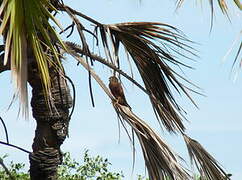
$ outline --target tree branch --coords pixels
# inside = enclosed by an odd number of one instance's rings
[[[5,124],[5,123],[1,117],[0,116],[0,120],[3,125],[5,133],[7,143],[9,144],[9,141],[7,128]]]
[[[95,54],[91,53],[92,52],[87,53],[78,45],[68,41],[66,41],[65,44],[69,49],[73,50],[78,53],[81,54],[85,55],[91,58],[92,59],[97,61],[103,64],[116,71],[129,80],[142,90],[144,92],[148,95],[150,95],[148,91],[136,81],[130,76],[114,65],[110,63],[105,59]]]
[[[1,141],[0,140],[0,144],[1,144],[15,148],[24,152],[30,154],[31,152],[20,147],[15,145],[11,144]]]
[[[81,13],[77,11],[66,5],[62,4],[59,3],[58,7],[57,8],[58,10],[67,12],[68,13],[67,11],[69,11],[73,14],[77,15],[95,24],[99,26],[102,26],[102,24],[92,18]]]

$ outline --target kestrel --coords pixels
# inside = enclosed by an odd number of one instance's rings
[[[124,92],[120,82],[119,81],[115,76],[111,76],[109,79],[109,87],[112,94],[116,99],[118,104],[123,105],[129,107],[131,107],[128,104],[124,95]]]

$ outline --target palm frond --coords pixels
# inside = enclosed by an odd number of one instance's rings
[[[186,144],[187,146],[188,152],[192,163],[195,162],[195,164],[200,173],[201,177],[207,180],[228,180],[230,179],[228,176],[222,168],[214,158],[204,149],[200,143],[184,134],[183,136]]]
[[[236,53],[236,55],[234,59],[234,61],[232,67],[233,68],[237,61],[239,64],[240,69],[242,66],[242,54],[241,56],[242,52],[241,54],[242,50],[242,41],[241,41],[238,49]],[[242,32],[241,30],[240,35],[242,38]],[[234,48],[233,46],[231,50],[235,49]],[[228,51],[228,55],[230,52],[231,51]]]
[[[242,66],[242,40],[241,42],[242,38],[242,29],[239,34],[235,39],[232,44],[232,45],[223,58],[223,62],[224,61],[229,58],[227,57],[232,54],[236,54],[235,55],[232,66],[231,70],[231,74],[233,70],[234,72],[234,79],[235,81],[239,73],[239,71]],[[234,68],[239,68],[237,69]]]
[[[227,14],[228,12],[228,6],[225,0],[216,0],[222,12],[227,15],[229,14]],[[241,0],[233,0],[235,6],[238,7],[241,11],[242,9],[242,5],[240,1]],[[214,2],[215,0],[208,0],[211,8],[212,14],[213,16],[214,8]],[[177,8],[180,8],[185,1],[186,0],[177,0]]]
[[[242,47],[242,42],[241,42],[238,50],[235,58],[235,62],[238,58],[239,60],[240,55],[241,57]],[[242,56],[240,59],[240,67],[242,67]]]
[[[190,67],[179,61],[176,56],[182,56],[186,57],[186,53],[194,55],[194,49],[185,43],[190,42],[178,29],[166,24],[147,22],[132,22],[126,23],[98,26],[101,35],[104,48],[107,53],[107,58],[111,58],[111,61],[116,65],[120,64],[118,57],[119,47],[121,43],[132,58],[142,78],[155,112],[159,116],[159,120],[169,132],[184,131],[185,128],[182,122],[182,110],[175,100],[171,92],[169,85],[172,85],[180,94],[180,90],[187,95],[193,103],[193,101],[187,91],[188,89],[177,79],[175,71],[167,63],[171,63],[176,66],[183,66]],[[160,47],[157,43],[160,43]]]
[[[223,14],[225,14],[228,18],[230,20],[229,14],[229,10],[226,0],[217,0],[217,2],[219,6],[219,7]],[[209,0],[209,2],[211,10],[211,27],[210,31],[212,29],[213,25],[214,9],[214,1],[216,0]],[[233,4],[237,7],[238,7],[239,10],[242,10],[242,4],[240,0],[233,0],[233,2],[231,0],[231,3],[235,3]],[[177,8],[180,8],[181,6],[184,2],[184,0],[177,0]],[[238,56],[241,52],[241,49],[239,45],[239,48],[238,53],[237,53],[235,58],[234,59],[235,61],[238,60]]]
[[[50,14],[49,10],[53,10],[54,8],[48,0],[21,0],[15,1],[3,0],[1,6],[0,11],[2,18],[0,29],[0,33],[5,37],[5,51],[4,64],[6,64],[10,61],[12,73],[17,92],[20,98],[20,102],[22,106],[23,114],[27,114],[27,77],[27,67],[30,56],[33,56],[37,63],[45,91],[46,98],[48,97],[50,90],[50,84],[49,67],[54,65],[61,69],[58,52],[53,44],[58,41],[65,50],[65,47],[61,40],[53,28],[49,23],[49,18],[59,26],[55,18]]]
[[[19,1],[10,1],[4,2],[3,0],[1,9],[6,9],[2,11],[3,15],[3,19],[1,24],[0,31],[1,34],[6,33],[5,50],[4,64],[5,66],[8,62],[9,57],[11,57],[11,63],[12,77],[16,87],[16,91],[20,94],[20,101],[23,105],[23,115],[27,115],[28,110],[27,105],[28,101],[27,90],[27,69],[26,71],[27,65],[27,43],[25,30],[23,29],[24,19],[23,11],[17,9],[23,9],[22,3]]]
[[[225,0],[218,0],[218,3],[220,8],[223,13],[227,15],[228,9],[228,8],[227,4]]]
[[[164,180],[168,178],[174,180],[178,180],[191,179],[190,175],[185,168],[181,165],[179,161],[180,157],[172,151],[168,145],[150,128],[148,124],[147,124],[133,113],[129,107],[121,105],[117,102],[106,86],[99,77],[89,65],[77,52],[81,52],[79,48],[77,49],[76,45],[71,44],[67,42],[67,47],[70,48],[69,53],[87,70],[98,83],[104,91],[110,98],[114,102],[113,105],[123,126],[128,134],[130,140],[133,141],[133,134],[129,135],[126,124],[130,125],[132,129],[132,134],[133,132],[136,134],[142,149],[143,155],[146,165],[150,179],[157,180],[163,179]],[[186,135],[182,133],[184,137],[188,150],[191,159],[196,165],[200,173],[202,178],[213,180],[225,180],[229,179],[229,178],[213,157],[196,141],[190,138]],[[100,59],[95,57],[92,59]]]
[[[113,103],[115,109],[122,124],[127,123],[131,126],[137,137],[141,146],[142,151],[143,155],[150,179],[155,180],[166,180],[164,179],[178,180],[191,179],[189,174],[182,166],[178,160],[179,158],[171,149],[149,126],[149,125],[142,120],[133,113],[130,108],[120,105],[116,103]]]
[[[242,9],[242,4],[240,0],[234,0],[234,2],[241,11]]]
[[[143,153],[143,154],[148,171],[150,179],[155,180],[165,180],[168,176],[172,180],[180,180],[189,179],[190,177],[189,173],[184,169],[178,161],[178,157],[162,139],[142,120],[134,114],[132,112],[129,107],[120,105],[116,103],[113,103],[114,107],[120,118],[122,124],[125,128],[125,122],[128,123],[136,134],[139,140]],[[104,91],[110,98],[113,102],[116,102],[115,99],[106,86],[99,77],[83,58],[76,53],[69,50],[69,54],[73,56],[86,70],[90,72],[92,76],[98,83]],[[128,137],[132,140],[133,135]]]
[[[101,36],[104,49],[108,60],[91,53],[85,52],[85,48],[69,42],[65,42],[69,50],[68,54],[74,57],[92,76],[98,83],[104,91],[110,98],[121,122],[125,129],[131,141],[133,140],[133,132],[137,135],[143,154],[150,179],[154,180],[167,179],[178,180],[191,179],[191,177],[184,167],[179,163],[180,157],[174,153],[164,141],[142,120],[133,113],[129,107],[120,105],[115,99],[106,86],[90,66],[86,60],[82,58],[79,54],[84,55],[100,62],[121,74],[132,82],[136,82],[119,68],[120,62],[118,55],[121,43],[130,56],[131,56],[139,71],[143,80],[146,90],[137,83],[136,85],[149,95],[151,101],[155,111],[160,117],[161,121],[169,131],[174,132],[178,130],[183,134],[191,157],[194,159],[202,175],[209,178],[222,178],[227,177],[214,158],[197,142],[191,139],[183,133],[185,129],[182,123],[182,110],[173,97],[169,85],[173,86],[178,92],[184,92],[190,98],[188,92],[189,88],[182,84],[176,77],[178,77],[190,83],[190,82],[175,72],[167,63],[171,63],[177,66],[188,66],[178,60],[176,56],[181,56],[188,57],[183,52],[194,55],[193,48],[186,44],[191,42],[178,30],[171,26],[165,24],[144,22],[136,23],[125,23],[110,25],[104,25],[64,5],[65,11],[69,10],[72,13],[92,22],[97,25],[96,30],[99,30]],[[132,129],[131,136],[128,132],[126,124],[130,125]],[[157,42],[161,44],[161,46],[157,45]]]
[[[114,71],[115,71],[124,77],[135,85],[146,94],[149,95],[149,94],[143,86],[134,79],[133,78],[133,77],[129,75],[125,72],[113,64],[109,62],[108,61],[108,60],[96,54],[90,52],[88,53],[79,45],[75,43],[69,41],[65,41],[65,45],[69,50],[81,55],[85,55],[89,57],[97,62],[98,62],[106,66]]]

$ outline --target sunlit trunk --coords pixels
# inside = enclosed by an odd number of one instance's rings
[[[63,76],[62,76],[53,69],[50,69],[52,87],[51,87],[53,103],[52,105],[46,103],[46,99],[43,92],[42,86],[36,64],[32,63],[29,68],[29,82],[32,87],[32,98],[31,103],[33,115],[36,121],[37,125],[35,132],[35,135],[32,146],[33,152],[29,157],[30,163],[30,174],[31,180],[54,180],[58,179],[57,174],[57,169],[58,165],[62,162],[62,155],[60,149],[61,144],[63,143],[66,137],[68,132],[69,116],[69,109],[72,105],[72,100],[69,89],[67,85],[66,81]]]

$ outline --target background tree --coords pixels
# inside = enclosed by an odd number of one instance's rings
[[[63,156],[63,163],[58,168],[58,178],[61,180],[95,180],[93,179],[102,180],[106,180],[104,179],[113,180],[119,180],[123,178],[122,172],[112,172],[110,169],[111,163],[106,159],[98,155],[99,156],[91,156],[88,151],[85,151],[82,162],[78,161],[74,159],[70,156],[70,153],[64,153]],[[6,171],[1,165],[0,168],[0,177],[2,180],[15,179],[27,180],[30,179],[28,172],[25,172],[24,168],[26,164],[13,162],[11,160],[11,163],[6,167],[8,170],[8,174]],[[6,155],[0,159],[2,161],[4,161],[7,157],[7,155]]]
[[[126,77],[148,94],[155,110],[159,116],[161,122],[167,130],[173,133],[179,133],[184,136],[191,155],[195,155],[198,162],[204,160],[209,164],[199,167],[205,171],[205,175],[213,179],[221,179],[226,178],[226,174],[219,167],[206,151],[195,141],[189,138],[185,133],[185,128],[183,124],[181,115],[182,111],[175,101],[167,85],[167,80],[172,86],[177,87],[187,95],[187,89],[182,83],[177,80],[176,76],[179,76],[166,64],[169,62],[179,66],[183,64],[172,54],[167,49],[174,50],[175,55],[182,55],[177,49],[181,48],[185,52],[193,54],[192,48],[184,43],[189,41],[175,28],[166,24],[154,23],[129,23],[110,25],[104,25],[80,13],[65,5],[57,3],[53,5],[60,11],[64,11],[68,14],[75,24],[80,35],[82,44],[81,46],[68,42],[63,43],[51,27],[46,21],[46,16],[53,18],[43,7],[48,7],[53,10],[56,10],[45,1],[41,4],[34,2],[32,7],[46,11],[42,17],[35,12],[29,12],[27,8],[22,8],[23,12],[18,12],[19,7],[24,4],[13,4],[3,1],[3,7],[8,7],[3,18],[2,29],[7,28],[8,21],[10,18],[10,28],[3,32],[11,32],[6,34],[5,57],[5,64],[7,64],[8,54],[11,47],[11,65],[13,73],[20,79],[16,81],[17,86],[20,91],[20,98],[22,103],[26,103],[26,70],[20,70],[24,65],[18,57],[34,57],[33,64],[30,69],[34,71],[29,73],[29,81],[33,88],[33,98],[32,103],[34,115],[38,119],[44,120],[49,119],[50,123],[43,122],[37,125],[36,137],[33,147],[34,153],[31,157],[32,165],[32,169],[41,173],[44,171],[54,170],[45,174],[54,178],[56,173],[55,168],[61,159],[59,151],[59,147],[65,137],[69,118],[67,112],[71,104],[66,85],[64,75],[59,59],[61,55],[58,49],[63,50],[75,57],[89,72],[98,82],[114,102],[115,109],[121,118],[121,122],[125,121],[129,123],[140,140],[149,173],[151,179],[161,178],[167,175],[174,179],[183,179],[189,177],[188,173],[180,166],[178,160],[165,144],[150,127],[135,115],[128,109],[117,103],[100,79],[86,62],[95,60],[101,62],[114,70],[114,74],[118,73]],[[91,32],[83,27],[77,17],[78,16],[82,17],[95,24],[97,32],[101,33],[99,37],[102,41],[107,60],[99,57],[91,53],[87,44],[83,31]],[[134,61],[137,66],[146,87],[143,87],[127,75],[120,70],[119,65],[121,64],[118,58],[119,44],[122,44]],[[17,17],[22,17],[26,10],[28,17],[37,17],[41,20],[36,21],[34,25],[30,23],[30,28],[23,28],[23,24],[28,25],[28,20],[24,18],[19,18],[20,24],[15,33],[15,28],[11,27],[11,20],[15,21],[14,16],[12,20],[8,14],[13,14],[17,12]],[[47,167],[39,171],[40,164],[32,162],[41,160],[45,163],[47,154],[55,159],[53,167]],[[29,37],[31,39],[29,44],[33,45],[33,51],[27,52],[25,45]],[[152,41],[153,38],[160,39],[162,46],[159,46]],[[29,29],[27,37],[15,35],[19,33],[22,35],[25,29]],[[13,37],[20,37],[16,44],[10,39]],[[48,114],[43,117],[43,110],[47,109]],[[34,99],[38,99],[41,95],[41,101],[36,103]],[[164,163],[160,163],[151,159],[159,159]],[[194,150],[199,150],[199,154],[204,156],[198,156]],[[79,54],[87,56],[86,61]],[[114,53],[113,55],[109,47],[113,47]],[[155,148],[156,153],[149,153],[153,151],[149,151]],[[38,104],[45,104],[40,108]],[[207,170],[214,168],[213,172]],[[155,71],[157,76],[152,76]],[[63,99],[68,99],[63,104]],[[53,92],[57,92],[56,98]],[[27,22],[22,24],[23,19]],[[61,87],[59,91],[57,85]],[[61,110],[57,110],[59,105]],[[58,113],[53,115],[53,111]],[[209,159],[204,159],[205,155]],[[175,162],[170,165],[170,161]],[[33,176],[38,173],[32,173]],[[55,44],[54,48],[51,43]],[[52,100],[60,100],[56,102]],[[180,172],[177,176],[176,172]]]

